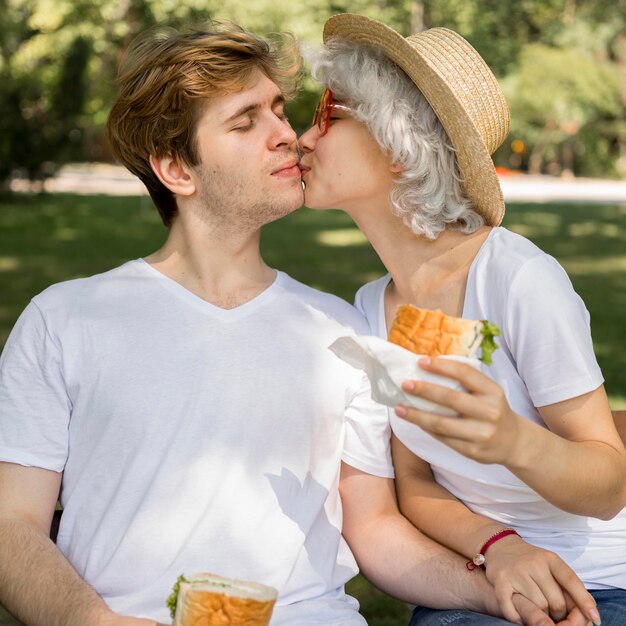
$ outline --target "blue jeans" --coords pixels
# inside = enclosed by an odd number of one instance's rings
[[[465,610],[440,610],[421,607],[415,607],[409,626],[509,626],[513,623],[503,619]],[[591,595],[595,598],[602,621],[602,626],[626,626],[626,590],[617,589],[590,591]]]

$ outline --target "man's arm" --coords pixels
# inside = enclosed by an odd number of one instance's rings
[[[499,615],[499,608],[492,588],[481,571],[477,577],[468,571],[463,558],[433,541],[418,531],[399,511],[397,507],[393,480],[377,477],[363,472],[343,463],[340,487],[343,507],[343,533],[364,575],[381,590],[401,600],[434,608],[462,608]]]
[[[0,560],[0,603],[25,624],[31,626],[157,626],[155,621],[115,615],[98,595],[75,571],[49,538],[50,527],[61,484],[61,474],[43,469],[0,462],[0,553],[4,556]]]
[[[416,527],[434,540],[469,559],[473,557],[488,538],[506,529],[506,526],[473,512],[446,489],[435,481],[429,464],[414,454],[394,436],[392,444],[399,509]],[[510,536],[498,541],[490,550],[484,567],[487,579],[494,587],[494,592],[505,618],[513,623],[520,619],[511,600],[515,592],[519,592],[556,619],[567,615],[567,596],[573,598],[582,611],[590,615],[597,608],[593,599],[575,573],[558,555],[527,543],[520,536]]]
[[[465,559],[433,541],[421,533],[401,515],[397,507],[393,480],[370,475],[343,463],[340,487],[343,506],[343,533],[365,577],[383,591],[400,600],[429,607],[447,609],[460,608],[500,616],[501,614],[494,591],[481,570],[469,572],[465,566]],[[516,596],[514,604],[526,626],[554,626],[554,622],[534,604],[522,596]],[[587,626],[587,620],[575,608],[568,618],[557,626]]]

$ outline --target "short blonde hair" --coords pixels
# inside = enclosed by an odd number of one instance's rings
[[[286,33],[274,36],[271,42],[252,34],[233,24],[213,22],[205,29],[181,33],[171,28],[153,28],[135,39],[124,56],[119,71],[119,93],[109,115],[107,126],[108,137],[115,157],[145,184],[166,226],[170,226],[177,212],[175,195],[162,184],[151,168],[149,161],[150,156],[160,157],[168,155],[180,162],[193,166],[199,163],[196,139],[196,129],[199,118],[206,105],[214,98],[245,89],[254,71],[259,69],[279,87],[287,99],[295,97],[302,66],[302,61],[294,37]]]

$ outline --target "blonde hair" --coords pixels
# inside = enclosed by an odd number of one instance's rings
[[[259,70],[277,84],[287,99],[295,97],[302,66],[302,62],[294,37],[286,33],[276,35],[269,41],[252,34],[233,24],[213,22],[205,29],[181,33],[171,28],[153,28],[134,40],[123,58],[119,72],[119,93],[107,120],[107,133],[115,157],[145,184],[166,226],[170,226],[177,212],[175,195],[162,184],[150,166],[150,156],[159,157],[168,155],[180,162],[192,166],[198,165],[199,161],[196,139],[196,129],[199,118],[206,105],[214,98],[245,89],[254,71]]]

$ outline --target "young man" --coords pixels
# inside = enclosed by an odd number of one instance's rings
[[[178,574],[204,571],[266,583],[280,589],[272,625],[363,625],[357,605],[342,588],[356,572],[355,559],[340,534],[341,528],[367,575],[383,589],[411,602],[499,611],[484,575],[467,571],[463,560],[421,536],[397,511],[391,477],[386,413],[371,402],[367,382],[326,348],[338,336],[367,330],[358,314],[342,300],[309,288],[266,266],[259,252],[260,227],[297,209],[303,203],[295,135],[284,115],[284,99],[293,94],[301,62],[294,51],[273,52],[264,41],[236,28],[187,34],[157,32],[135,44],[122,67],[120,92],[107,124],[116,157],[145,182],[169,232],[165,245],[153,254],[100,275],[55,285],[33,299],[15,326],[0,363],[0,602],[26,624],[48,626],[136,626],[170,622],[164,602]],[[59,492],[64,511],[56,547],[47,537]],[[530,624],[551,622],[529,604],[523,606]]]

